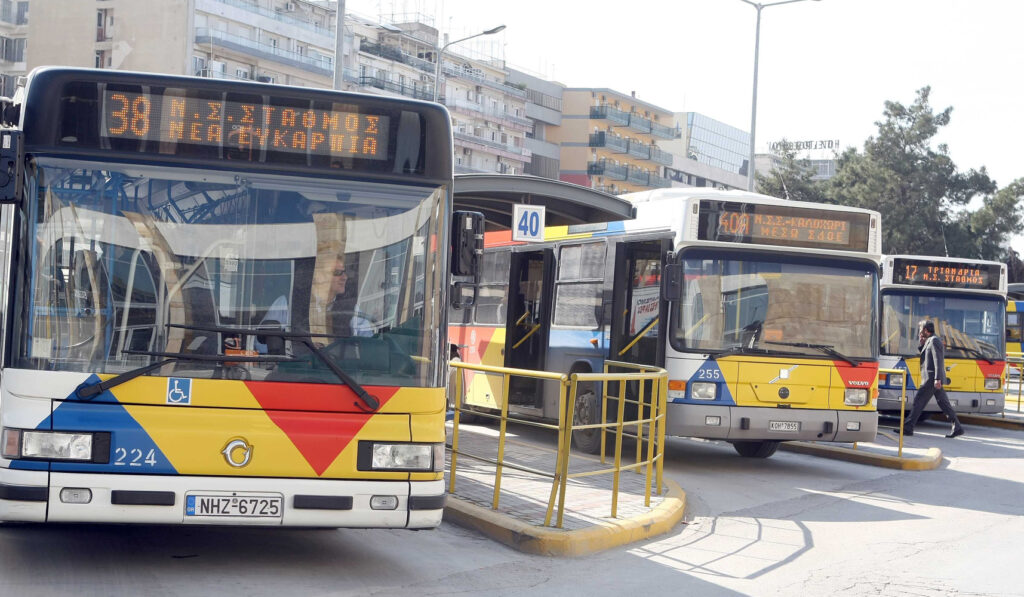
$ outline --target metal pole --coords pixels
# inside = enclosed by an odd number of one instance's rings
[[[344,58],[344,28],[345,0],[337,0],[336,27],[335,52],[334,70],[333,89],[340,90],[343,88],[344,66],[343,62]]]
[[[497,33],[505,29],[506,25],[500,25],[494,28],[469,36],[446,43],[438,49],[437,58],[435,66],[434,79],[434,87],[432,101],[437,102],[439,95],[439,90],[440,74],[443,55],[445,51],[449,46],[478,37]]]
[[[748,191],[754,192],[755,170],[754,162],[755,160],[755,138],[757,106],[758,70],[759,54],[759,41],[762,4],[755,5],[757,12],[755,36],[752,101],[751,112],[750,143],[749,151],[748,172]]]

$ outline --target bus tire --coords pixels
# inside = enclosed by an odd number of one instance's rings
[[[594,424],[602,422],[600,415],[601,401],[596,392],[594,382],[588,382],[581,389],[577,397],[575,409],[573,416],[573,424]],[[601,429],[586,429],[572,431],[572,441],[578,450],[591,454],[599,454],[601,446]]]
[[[773,455],[776,451],[781,441],[771,440],[763,440],[761,441],[737,441],[733,442],[733,447],[740,456],[750,458],[767,458]]]

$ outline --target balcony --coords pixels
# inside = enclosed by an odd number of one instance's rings
[[[329,26],[325,27],[316,24],[305,20],[293,17],[283,13],[263,8],[254,4],[250,1],[240,0],[213,0],[213,1],[245,10],[277,21],[306,29],[317,33],[324,36],[333,37],[333,32],[334,28]]]
[[[636,113],[631,113],[629,116],[629,127],[633,130],[642,133],[651,133],[652,129],[652,121],[643,117]]]
[[[365,40],[361,40],[360,43],[359,51],[409,65],[423,72],[428,73],[433,76],[435,69],[434,63],[411,55],[394,46]]]
[[[613,164],[609,163],[604,160],[597,161],[588,163],[587,172],[588,175],[604,176],[616,180],[626,180],[628,176],[628,167],[624,165]]]
[[[649,173],[633,168],[629,168],[627,180],[631,183],[645,186],[649,186]]]
[[[651,155],[651,146],[635,141],[630,141],[629,144],[628,151],[629,155],[644,159],[650,159]]]
[[[589,139],[589,147],[605,147],[616,153],[624,153],[628,151],[629,142],[624,138],[601,131],[596,133],[590,134]]]
[[[195,40],[196,44],[209,44],[213,43],[223,48],[235,51],[245,55],[263,58],[282,64],[295,67],[324,76],[333,76],[333,64],[324,57],[316,58],[289,51],[270,45],[222,31],[205,28],[196,28]]]
[[[651,154],[650,159],[659,164],[671,167],[673,159],[672,154],[671,154],[660,149],[655,146],[651,146]]]
[[[525,101],[527,97],[527,92],[523,89],[513,86],[506,82],[497,81],[490,79],[483,75],[466,69],[456,67],[448,64],[443,64],[443,71],[446,76],[456,77],[472,81],[500,91],[505,94],[519,98]]]
[[[667,178],[658,175],[652,174],[649,177],[649,186],[657,188],[671,188],[671,180]]]
[[[469,113],[473,115],[482,115],[490,119],[501,121],[515,130],[522,131],[526,131],[532,129],[532,124],[528,119],[502,111],[496,110],[475,102],[459,99],[452,99],[442,98],[445,105],[456,110]]]
[[[652,123],[651,132],[654,136],[664,139],[675,139],[681,137],[681,130],[679,127],[673,128],[657,123]]]
[[[474,145],[479,149],[496,153],[503,157],[520,161],[529,161],[533,153],[525,148],[503,143],[472,134],[454,130],[453,134],[456,140]]]
[[[426,87],[415,87],[386,80],[381,78],[369,76],[360,76],[358,81],[360,86],[365,87],[371,87],[398,94],[405,96],[428,101],[432,99],[432,90]]]
[[[600,106],[591,106],[590,111],[590,119],[607,119],[615,126],[629,126],[630,114],[608,105],[602,105]]]

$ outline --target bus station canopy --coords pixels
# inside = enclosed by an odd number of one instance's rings
[[[456,174],[454,186],[454,205],[456,210],[478,211],[483,213],[487,221],[487,230],[507,230],[512,228],[513,209],[515,204],[545,206],[545,225],[572,225],[616,221],[634,218],[635,207],[628,201],[600,191],[561,181],[525,175],[485,174]]]

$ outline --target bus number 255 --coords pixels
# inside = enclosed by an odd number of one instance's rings
[[[713,379],[717,380],[722,379],[722,375],[721,370],[717,369],[701,369],[697,371],[697,375],[699,379]]]
[[[129,449],[121,448],[115,448],[113,466],[122,466],[139,467],[145,465],[152,467],[157,466],[157,461],[154,449],[150,449],[145,453],[142,449],[134,448]]]

